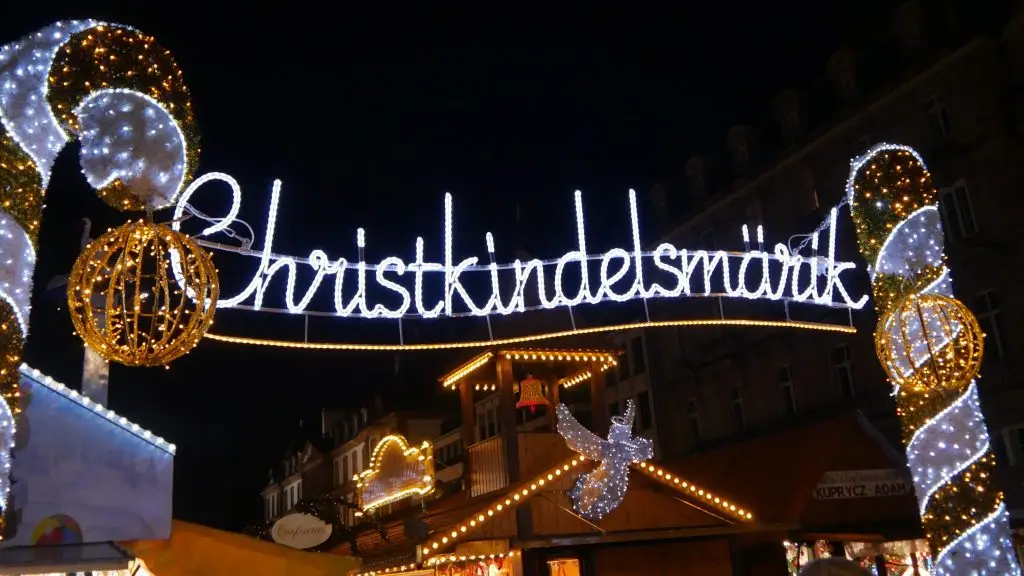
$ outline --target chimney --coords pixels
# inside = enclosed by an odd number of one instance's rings
[[[698,203],[709,195],[709,167],[707,159],[702,156],[692,156],[687,161],[685,167],[687,174],[689,189],[693,202]]]

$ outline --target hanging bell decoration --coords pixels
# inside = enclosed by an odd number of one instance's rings
[[[520,398],[516,405],[517,408],[529,407],[531,412],[535,412],[537,406],[546,406],[550,404],[545,396],[543,390],[543,382],[529,374],[520,384]]]

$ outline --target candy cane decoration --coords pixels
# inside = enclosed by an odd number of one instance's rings
[[[991,485],[995,461],[980,406],[976,381],[983,349],[983,335],[972,313],[953,297],[952,281],[945,263],[942,223],[931,178],[920,155],[909,147],[881,143],[853,162],[847,189],[861,253],[868,260],[876,306],[881,319],[875,335],[880,360],[894,385],[903,435],[922,520],[934,558],[937,575],[1021,575],[1010,536],[1008,516],[1002,494]]]
[[[168,51],[157,45],[153,38],[131,28],[88,20],[59,22],[0,49],[0,263],[0,443],[0,507],[6,508],[10,454],[14,422],[21,409],[18,368],[29,323],[31,288],[44,196],[56,156],[72,137],[81,140],[80,164],[85,177],[105,202],[121,210],[153,210],[171,205],[196,168],[198,139],[189,96],[180,71]]]

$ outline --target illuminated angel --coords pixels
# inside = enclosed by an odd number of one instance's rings
[[[632,430],[635,414],[635,402],[629,399],[625,414],[611,418],[611,424],[607,440],[601,438],[585,428],[574,418],[567,407],[561,403],[556,409],[558,418],[557,430],[565,439],[569,447],[586,458],[600,462],[597,469],[579,478],[570,494],[576,511],[584,518],[597,522],[620,504],[624,497],[628,483],[628,470],[630,465],[653,457],[652,440],[640,437],[633,437]]]

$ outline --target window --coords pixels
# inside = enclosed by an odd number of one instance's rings
[[[935,139],[945,139],[950,135],[950,130],[947,110],[941,95],[936,94],[929,97],[925,102],[925,111],[930,131]]]
[[[976,233],[978,229],[975,220],[969,191],[964,181],[959,181],[951,187],[941,191],[939,197],[939,203],[947,238],[954,241],[966,238]]]
[[[854,78],[852,73],[844,73],[839,77],[840,90],[844,98],[851,99],[856,95],[856,88]]]
[[[760,200],[754,200],[746,206],[746,220],[750,228],[755,228],[759,225],[763,224],[762,217],[762,208]]]
[[[745,169],[749,163],[749,147],[745,142],[737,145],[735,149],[735,158],[738,169]]]
[[[346,454],[342,457],[341,462],[341,483],[342,485],[346,483],[352,475],[349,470],[349,455]]]
[[[691,176],[691,183],[696,193],[702,195],[706,194],[706,183],[703,169],[695,171]]]
[[[807,213],[815,211],[820,207],[820,201],[818,195],[813,171],[809,168],[805,168],[800,175],[800,185],[802,192],[802,213]]]
[[[477,414],[477,440],[478,442],[486,439],[487,435],[487,431],[483,414]]]
[[[696,398],[690,398],[687,403],[686,410],[692,434],[694,441],[700,440],[702,434],[699,411],[699,406]]]
[[[996,290],[986,290],[974,297],[973,310],[986,336],[986,350],[993,350],[996,357],[1003,357],[1004,352],[1002,343],[1001,314],[998,303]]]
[[[737,429],[741,431],[746,430],[746,422],[742,389],[741,385],[737,383],[738,384],[733,384],[731,391],[734,423]]]
[[[794,110],[786,115],[783,122],[783,129],[788,139],[792,140],[796,138],[800,135],[801,129],[800,120],[798,111]]]
[[[628,353],[623,357],[622,357],[617,366],[617,379],[619,382],[630,379],[630,368],[629,363]]]
[[[701,233],[699,242],[700,246],[703,250],[710,251],[714,250],[716,246],[716,242],[715,233],[713,229],[708,229]]]
[[[778,371],[778,380],[784,408],[788,416],[792,417],[797,414],[797,407],[795,395],[794,384],[792,378],[790,365],[785,365]]]
[[[620,359],[619,362],[619,369],[607,371],[605,374],[606,387],[613,387],[618,385],[619,379],[619,375],[618,373],[624,360]]]
[[[630,353],[632,365],[632,371],[633,375],[641,374],[646,371],[646,366],[644,352],[643,337],[636,337],[631,340],[630,347]]]
[[[487,438],[497,435],[497,424],[495,416],[491,411],[488,411],[486,419],[487,421]]]
[[[844,399],[848,401],[854,399],[855,394],[851,360],[847,344],[843,344],[833,349],[831,361],[836,382]]]
[[[650,402],[650,395],[648,391],[638,393],[637,400],[639,431],[641,432],[649,430],[653,427],[653,421],[652,410]]]

